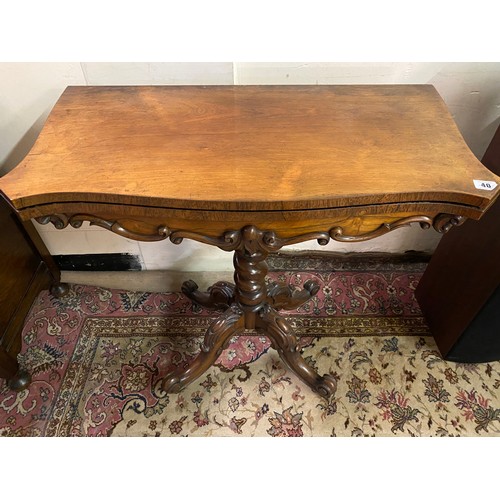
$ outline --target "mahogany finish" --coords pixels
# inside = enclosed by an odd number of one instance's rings
[[[235,284],[218,283],[204,294],[193,281],[184,283],[183,290],[195,302],[224,311],[207,332],[199,356],[190,367],[179,367],[164,378],[163,390],[176,392],[202,374],[214,361],[232,336],[251,330],[267,335],[285,363],[306,383],[325,398],[336,390],[333,377],[319,375],[302,359],[293,329],[275,310],[295,307],[318,292],[318,285],[309,281],[301,291],[266,284],[266,255],[288,245],[313,239],[324,245],[331,239],[352,242],[363,241],[413,223],[444,233],[467,218],[479,219],[498,196],[499,188],[489,191],[476,189],[473,179],[500,183],[500,179],[486,168],[472,155],[436,90],[430,85],[370,85],[364,86],[76,87],[68,87],[57,103],[31,152],[15,169],[0,180],[0,188],[10,200],[21,219],[54,224],[56,228],[79,227],[87,221],[128,238],[143,241],[169,240],[178,245],[187,237],[234,253]]]
[[[415,291],[415,295],[424,314],[441,353],[445,359],[463,362],[486,362],[500,359],[500,324],[480,322],[482,311],[489,300],[493,300],[494,295],[500,288],[500,204],[497,200],[480,221],[468,221],[458,230],[445,235],[441,240]],[[495,173],[500,175],[500,128],[499,126],[481,162]]]
[[[53,262],[30,221],[21,223],[7,202],[0,195],[0,377],[7,380],[10,388],[19,391],[25,388],[30,382],[30,375],[18,365],[17,356],[21,349],[21,335],[24,322],[33,301],[41,290],[50,286],[50,284],[59,280],[59,272]],[[44,256],[33,246],[33,241],[37,242],[40,250]]]
[[[377,85],[373,86],[298,86],[68,87],[52,111],[32,151],[1,183],[17,209],[54,202],[97,202],[186,209],[225,210],[299,210],[407,202],[444,202],[465,204],[484,209],[493,197],[492,193],[478,192],[471,183],[472,178],[483,178],[484,169],[465,144],[445,105],[432,85]]]

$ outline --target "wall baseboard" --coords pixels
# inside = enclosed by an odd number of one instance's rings
[[[94,272],[103,271],[129,271],[133,270],[138,271],[142,269],[141,261],[139,256],[125,253],[106,253],[104,254],[78,254],[56,255],[53,258],[61,271],[90,271]]]
[[[191,279],[196,282],[201,290],[205,290],[218,281],[233,281],[233,273],[216,271],[200,272],[166,271],[143,271],[139,272],[121,271],[104,271],[98,272],[76,271],[62,271],[61,276],[62,282],[73,284],[87,285],[120,290],[159,292],[165,292],[180,291],[183,282]]]

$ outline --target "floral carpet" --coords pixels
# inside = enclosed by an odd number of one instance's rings
[[[469,365],[443,361],[412,294],[426,265],[422,262],[370,261],[305,257],[273,256],[269,280],[299,286],[312,277],[322,285],[319,294],[297,310],[283,312],[301,336],[302,355],[322,374],[331,373],[338,386],[328,401],[315,394],[285,367],[267,339],[256,335],[234,337],[214,366],[178,394],[165,394],[160,387],[162,378],[172,366],[188,362],[196,356],[203,334],[217,313],[207,312],[178,292],[164,293],[135,292],[72,285],[68,296],[58,299],[43,291],[34,302],[23,330],[23,346],[18,362],[32,374],[33,380],[29,388],[17,394],[0,381],[0,436],[433,436],[500,436],[500,362]]]

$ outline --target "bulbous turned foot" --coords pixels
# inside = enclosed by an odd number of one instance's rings
[[[31,375],[27,371],[23,370],[19,370],[8,382],[8,387],[16,392],[20,392],[27,388],[31,382]]]
[[[55,297],[57,298],[61,298],[65,296],[69,291],[69,285],[65,283],[57,283],[53,285],[52,285],[50,289],[50,293]]]

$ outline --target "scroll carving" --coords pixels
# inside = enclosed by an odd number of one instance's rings
[[[267,300],[272,307],[277,310],[282,309],[286,309],[290,310],[295,309],[309,300],[319,292],[320,286],[315,280],[307,280],[304,285],[302,290],[297,290],[292,285],[285,286],[274,283],[268,285]]]
[[[138,241],[160,241],[166,239],[172,232],[165,226],[158,227],[156,233],[141,233],[124,228],[119,222],[105,220],[91,215],[83,214],[77,214],[69,216],[65,214],[52,214],[54,215],[39,217],[35,219],[38,223],[43,224],[52,223],[56,229],[64,229],[69,225],[75,228],[80,228],[83,222],[87,221],[92,225],[101,227],[121,236]]]
[[[298,339],[290,323],[276,312],[274,309],[267,304],[260,310],[256,326],[258,331],[269,337],[273,346],[278,352],[281,358],[287,366],[318,394],[328,400],[337,391],[337,381],[332,375],[328,374],[320,376],[314,368],[308,364],[301,354]]]
[[[218,282],[208,288],[207,292],[201,292],[198,290],[198,286],[193,280],[188,280],[183,283],[181,287],[182,293],[188,297],[194,302],[207,309],[226,310],[234,302],[235,288],[234,284],[223,281]]]
[[[203,374],[209,367],[213,365],[222,351],[227,345],[233,336],[242,334],[244,330],[244,318],[242,309],[236,304],[233,304],[211,324],[206,333],[202,343],[200,352],[188,368],[181,366],[175,368],[165,376],[162,382],[162,390],[166,392],[179,392],[184,387]]]
[[[462,216],[458,216],[447,214],[440,214],[435,217],[434,221],[433,226],[435,230],[441,233],[447,233],[452,227],[461,225],[465,222],[466,218]]]
[[[374,230],[360,235],[345,235],[343,228],[338,226],[331,229],[329,233],[330,237],[335,240],[341,242],[359,242],[369,240],[383,235],[399,228],[408,226],[413,223],[419,223],[423,229],[428,229],[433,225],[433,221],[430,217],[424,216],[411,216],[396,221],[392,223],[384,223]]]
[[[194,240],[214,246],[226,251],[233,251],[246,247],[252,247],[253,251],[259,250],[269,253],[280,249],[285,246],[316,239],[320,245],[326,245],[331,240],[342,242],[360,242],[369,240],[383,235],[399,228],[408,226],[413,223],[419,223],[424,230],[433,227],[438,233],[447,233],[452,227],[460,225],[465,221],[465,217],[448,214],[439,214],[433,218],[423,215],[405,217],[394,222],[381,224],[377,229],[360,234],[351,235],[345,233],[345,229],[340,226],[335,226],[326,231],[310,232],[287,238],[280,238],[272,231],[263,231],[253,226],[246,226],[242,229],[227,231],[220,237],[214,237],[187,230],[174,230],[164,225],[157,227],[154,232],[140,232],[125,228],[117,221],[111,221],[87,214],[55,214],[47,216],[39,217],[35,220],[41,224],[51,223],[58,229],[63,229],[69,225],[75,228],[79,228],[85,220],[93,224],[125,237],[140,241],[160,241],[169,238],[172,243],[179,244],[186,238]]]
[[[67,227],[69,222],[69,217],[64,214],[53,214],[55,215],[50,215],[36,218],[35,220],[39,223],[43,225],[50,223],[52,223],[56,229],[63,229]],[[79,227],[78,225],[73,227]]]

